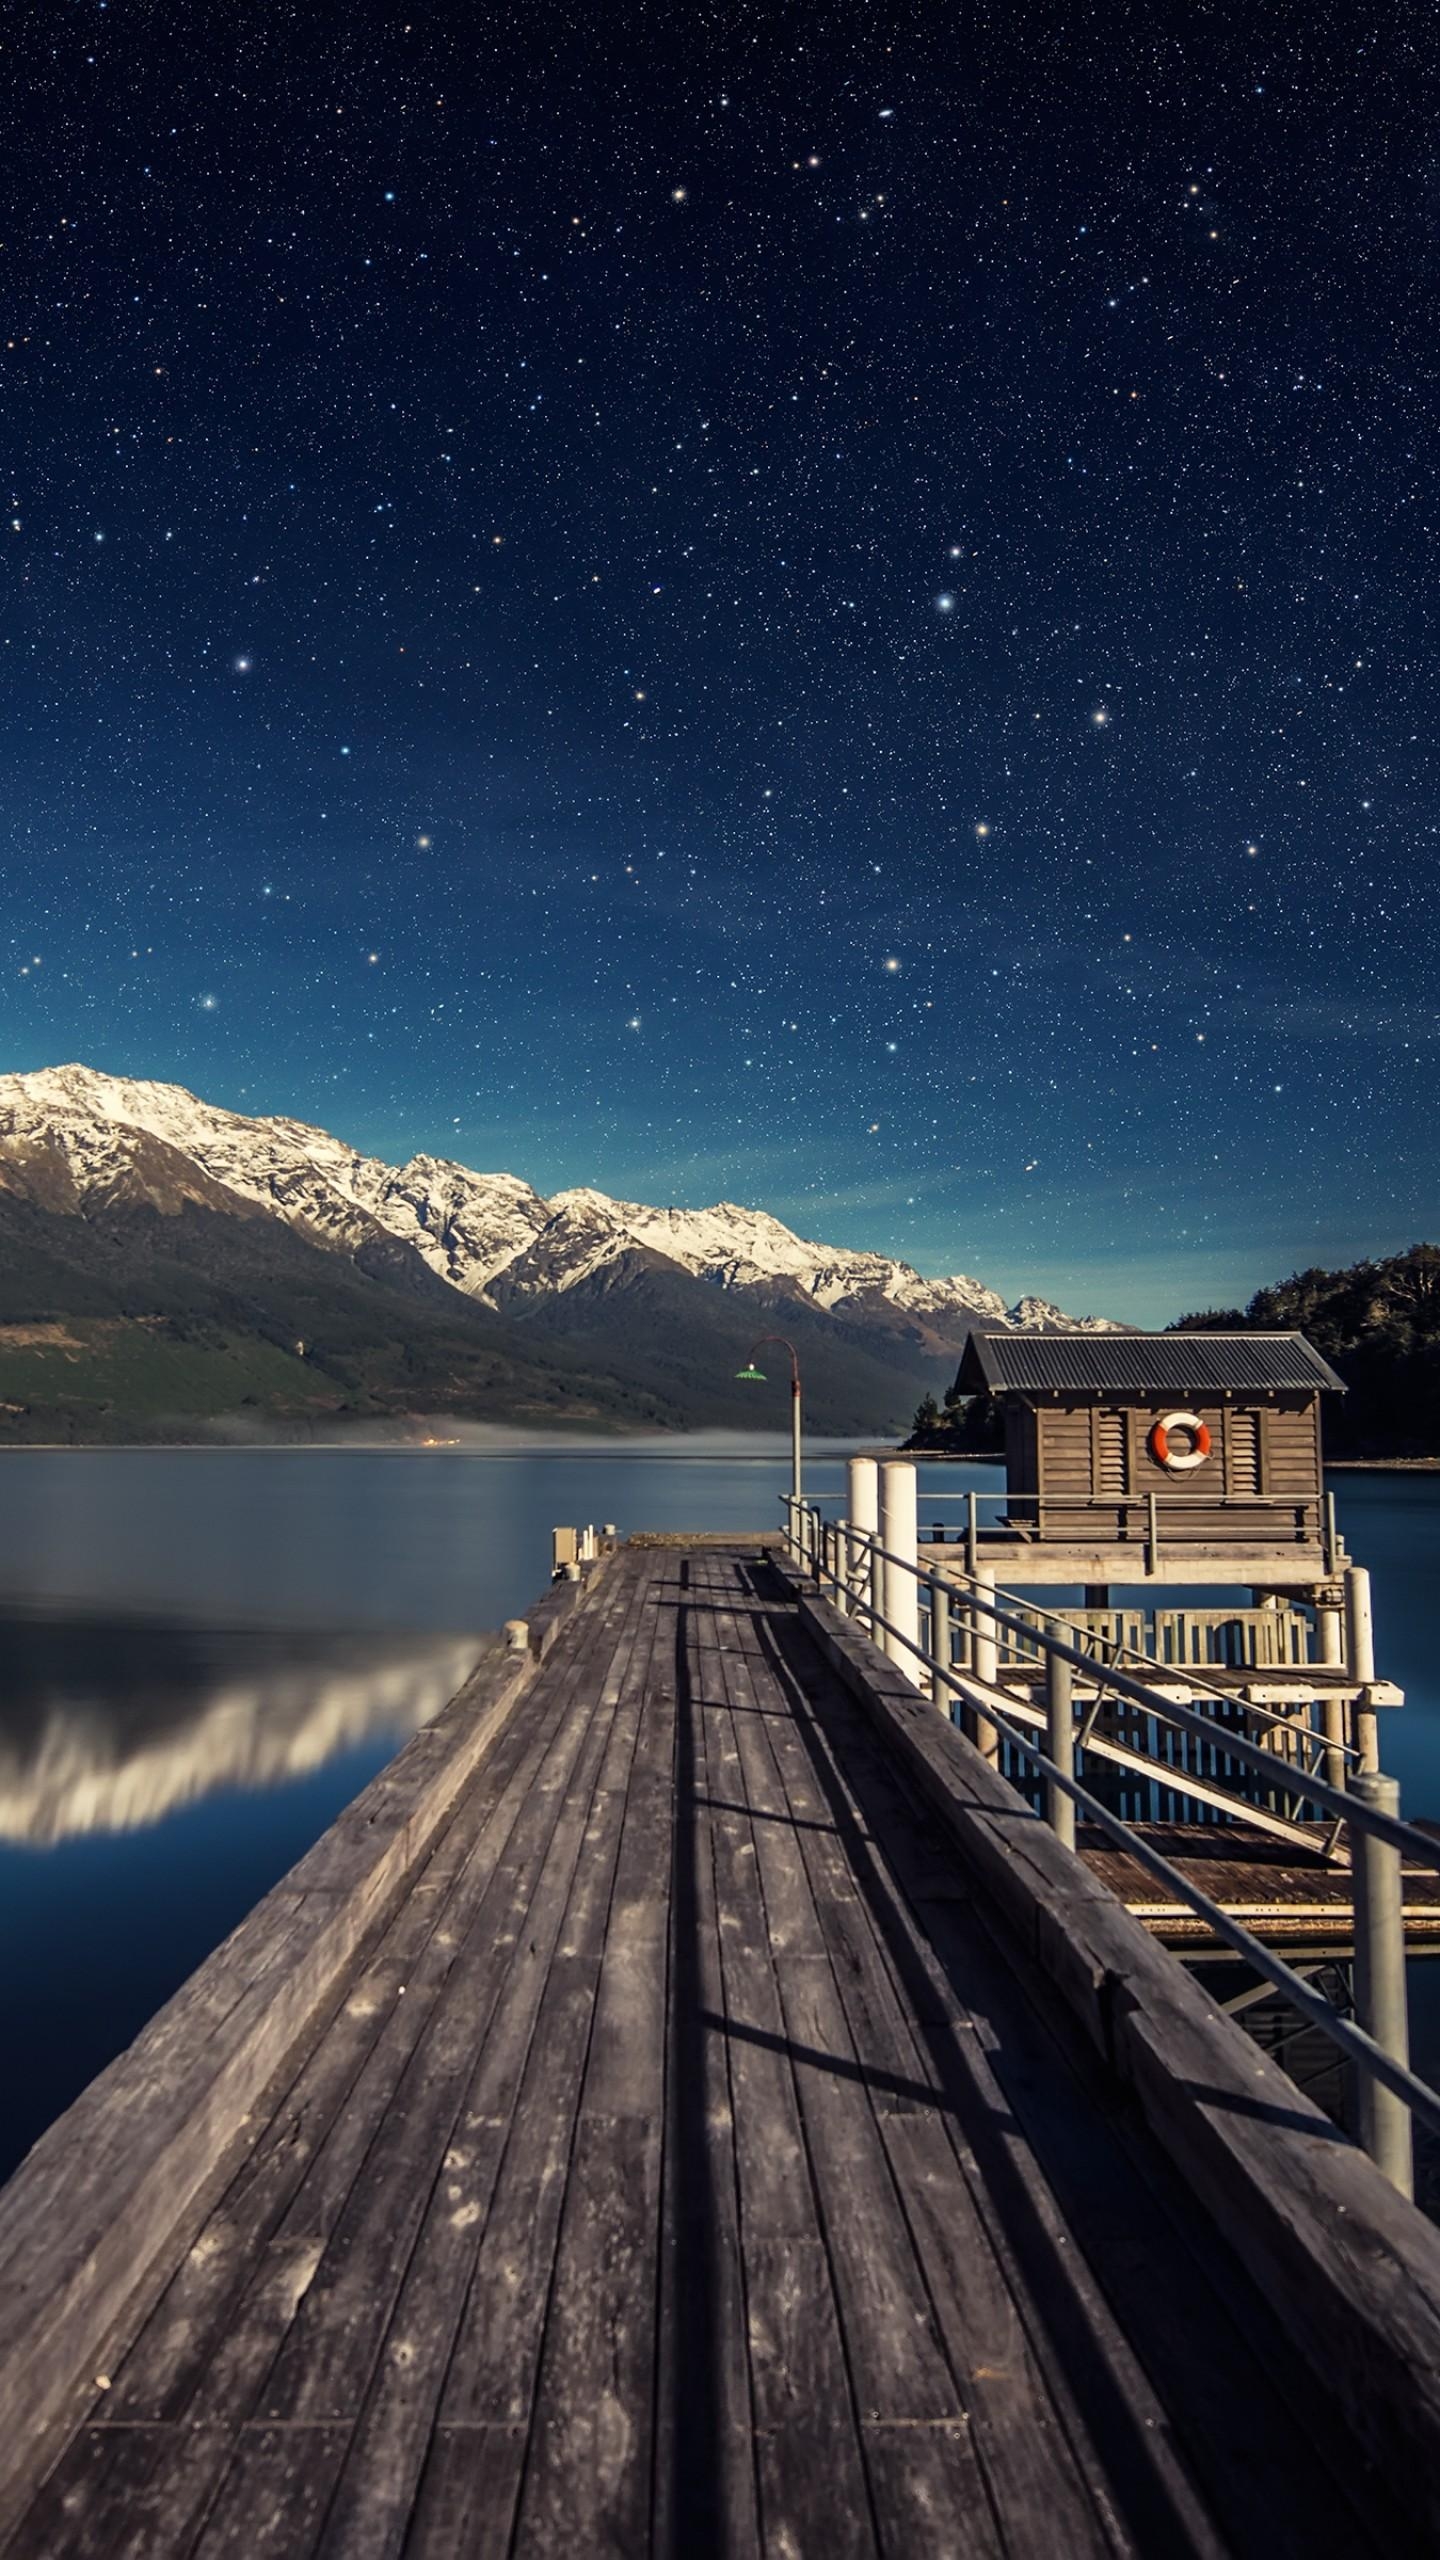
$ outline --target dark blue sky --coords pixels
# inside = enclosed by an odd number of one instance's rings
[[[85,0],[10,20],[0,391],[9,482],[0,569],[6,1066],[64,1061],[183,1081],[223,1105],[306,1116],[391,1157],[417,1150],[648,1199],[753,1201],[810,1232],[1143,1320],[1232,1297],[1301,1263],[1394,1249],[1437,1227],[1436,738],[1440,177],[1429,11],[695,8],[258,11]]]

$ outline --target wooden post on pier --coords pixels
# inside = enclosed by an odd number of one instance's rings
[[[1367,1569],[1351,1565],[1345,1572],[1345,1601],[1347,1666],[1351,1679],[1362,1687],[1374,1683],[1376,1676],[1370,1577]],[[1368,1772],[1378,1769],[1378,1732],[1375,1709],[1358,1698],[1354,1708],[1354,1740],[1360,1769]]]
[[[1344,1586],[1321,1585],[1314,1594],[1318,1658],[1321,1665],[1335,1670],[1344,1667]],[[1320,1704],[1325,1741],[1324,1774],[1329,1785],[1342,1790],[1346,1783],[1348,1734],[1346,1709],[1344,1700],[1327,1696]]]
[[[916,1470],[909,1461],[887,1461],[880,1472],[880,1544],[895,1561],[886,1563],[884,1579],[885,1603],[883,1614],[891,1632],[881,1634],[882,1646],[898,1669],[918,1687],[923,1682],[919,1644],[918,1530]]]
[[[876,1559],[873,1572],[870,1552],[864,1541],[878,1535],[878,1463],[871,1457],[852,1457],[848,1463],[848,1524],[855,1535],[847,1540],[847,1570],[854,1595],[853,1610],[862,1625],[868,1626],[871,1607],[882,1606],[883,1574]]]

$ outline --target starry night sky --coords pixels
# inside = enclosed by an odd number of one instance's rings
[[[1440,145],[1429,10],[699,7],[323,10],[75,0],[8,19],[0,402],[8,483],[0,565],[6,1067],[68,1061],[186,1083],[221,1105],[311,1118],[392,1159],[417,1150],[654,1201],[746,1200],[818,1235],[1144,1321],[1236,1297],[1302,1263],[1396,1249],[1436,1226]]]

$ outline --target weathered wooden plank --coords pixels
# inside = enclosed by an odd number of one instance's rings
[[[933,2309],[894,2188],[828,1959],[777,1958],[782,2004],[793,2053],[797,2091],[861,2412],[866,2418],[931,2420],[961,2415],[961,2404],[935,2323]]]
[[[759,2552],[751,2398],[734,2139],[716,1903],[706,1749],[707,1640],[713,1624],[707,1598],[717,1572],[692,1563],[689,1590],[681,1601],[671,1900],[666,2124],[662,2179],[658,2373],[655,2455],[654,2541],[657,2552],[711,2553],[715,2560],[748,2560]]]
[[[959,2168],[946,2126],[939,2118],[916,2115],[885,2124],[884,2137],[917,2248],[924,2260],[938,2324],[945,2337],[971,2427],[973,2449],[1004,2527],[1007,2551],[1095,2560],[1124,2546],[1086,2486],[1085,2472],[1032,2349],[1033,2304],[1024,2306],[996,2253],[986,2220]]]
[[[591,1731],[595,1705],[582,1692],[569,1699],[559,1735],[528,1793],[445,1987],[326,2245],[257,2407],[261,2416],[285,2421],[354,2418],[440,2162],[450,2144],[465,2092],[475,2076],[477,2050],[497,2008],[528,1919],[552,1838],[563,1817],[566,1795]]]
[[[958,2560],[1020,2560],[1027,2547],[1017,2535],[1002,2537],[964,2422],[949,2422],[934,2426],[866,2425],[863,2440],[882,2552],[888,2560],[915,2560],[916,2554],[942,2552]],[[1043,2542],[1038,2538],[1028,2547],[1035,2560],[1052,2560],[1057,2550],[1070,2551],[1055,2535],[1053,2522]]]
[[[365,1933],[446,1818],[463,1781],[530,1678],[530,1665],[518,1661],[498,1674],[493,1693],[439,1765],[417,1752],[428,1782],[413,1795],[387,1787],[387,1818],[369,1836],[370,1864],[350,1871],[346,1890],[289,1891],[266,1901],[67,2117],[47,2134],[0,2198],[0,2425],[9,2443],[29,2449],[0,2498],[0,2528],[18,2512],[49,2455],[90,2397],[89,2379],[122,2318],[156,2297],[183,2247],[186,2218],[198,2214],[246,2137],[248,2112],[328,2004]]]
[[[607,1674],[602,1650],[586,1657],[579,1688],[590,1687],[589,1731],[565,1792],[531,1903],[406,2275],[360,2422],[327,2522],[321,2548],[341,2560],[379,2560],[401,2548],[468,2291],[476,2290],[487,2305],[486,2344],[493,2351],[517,2251],[530,2250],[533,2283],[509,2288],[539,2309],[549,2277],[544,2185],[529,2188],[516,2219],[512,2170],[519,2163],[522,2182],[542,2154],[554,2159],[556,2220],[599,1968],[554,1956],[587,1847],[604,1858],[589,1829],[592,1804],[616,1709],[614,1671],[637,1627],[636,1612],[628,1606],[622,1624],[609,1630],[607,1645],[620,1639]]]
[[[551,2555],[571,2542],[576,2517],[584,2516],[590,2549],[636,2560],[649,2551],[656,2313],[654,2275],[657,2246],[660,2128],[628,2115],[615,2119],[582,2113],[575,2138],[523,2489],[513,2545],[514,2560]]]
[[[717,1652],[707,1651],[704,1663],[704,1730],[712,1860],[737,2168],[745,2234],[819,2238],[815,2201],[787,2047],[787,2037],[770,1948],[760,1866],[723,1664]],[[717,1617],[717,1648],[734,1623]]]
[[[240,2432],[234,2458],[194,2547],[194,2560],[289,2560],[310,2547],[330,2497],[346,2445],[348,2431],[340,2427],[286,2427],[250,2426]]]
[[[658,2226],[664,2100],[668,1898],[673,1800],[675,1667],[673,1621],[667,1635],[665,1599],[676,1572],[667,1558],[646,1585],[646,1601],[661,1611],[649,1664],[623,1810],[594,2016],[554,2266],[515,2551],[548,2549],[582,2496],[598,2548],[638,2553],[649,2548],[657,2306]]]
[[[446,1951],[432,1980],[425,1961],[410,1975],[408,2005],[394,2002],[360,2075],[359,2096],[352,2086],[313,2162],[300,2207],[292,2205],[286,2229],[265,2248],[265,2232],[274,2232],[276,2196],[242,2170],[243,2210],[212,2217],[188,2263],[204,2289],[217,2261],[223,2265],[241,2243],[240,2266],[250,2276],[247,2317],[228,2316],[217,2332],[212,2322],[208,2337],[193,2303],[165,2301],[133,2358],[119,2379],[129,2397],[157,2397],[172,2407],[190,2396],[190,2419],[208,2409],[242,2414],[273,2352],[282,2343],[376,2127],[387,2107],[476,1908],[567,1708],[571,1683],[562,1677],[547,1712],[537,1717],[525,1751],[513,1761],[440,1920]],[[195,2468],[195,2451],[208,2444],[212,2467],[224,2462],[223,2438],[204,2428],[187,2436],[187,2468]],[[294,2194],[289,2155],[296,2146],[287,2135],[273,2144],[270,2163],[286,2192]],[[224,2293],[235,2293],[233,2266]],[[392,1969],[386,1988],[397,1993]]]
[[[929,1916],[950,1956],[946,1980],[936,1980],[936,1957],[903,1899],[889,1905],[882,1949],[901,1997],[932,2020],[925,2033],[945,2095],[932,2121],[880,2126],[927,2269],[945,2269],[951,2281],[931,2288],[975,2422],[977,2446],[1010,2528],[1026,2517],[1036,2542],[1064,2516],[1066,2548],[1219,2549],[1161,2405],[1091,2275],[1013,2113],[1014,2071],[1000,2087],[989,2065],[1012,2054],[1018,2027],[1016,2002],[1008,2003],[1004,2033],[992,2038],[974,1996],[996,1983],[995,1949],[948,1903]],[[1084,2116],[1080,2091],[1052,2048],[1037,2074],[1037,2100],[1053,2109],[1057,2146],[1082,2140],[1095,2120]],[[877,1845],[900,1875],[924,1857],[902,1808],[883,1812],[875,1824]],[[1055,2422],[1057,2414],[1082,2453],[1083,2486]],[[833,1740],[831,1703],[821,1691],[815,1724]],[[837,1787],[857,1772],[841,1746],[834,1771]],[[1127,2188],[1133,2216],[1144,2219],[1132,2164]],[[1017,2408],[1010,2384],[1019,2381],[1026,2405]]]
[[[441,1910],[427,1912],[426,1945],[402,1965],[391,1952],[391,1934],[329,2025],[248,2157],[117,2369],[107,2415],[128,2418],[177,2414],[232,2321],[237,2292],[305,2181],[306,2208],[292,2217],[294,2235],[315,2242],[330,2228],[437,1998],[458,1940],[491,1875],[560,1712],[558,1702],[502,1736],[503,1748],[477,1788],[469,1856]],[[446,1942],[443,1963],[432,1970],[425,1954],[436,1934]],[[405,1912],[396,1925],[404,1944]]]
[[[877,2546],[849,2370],[841,2340],[827,2250],[819,2239],[754,2239],[746,2236],[745,2265],[762,2534],[767,2555],[823,2555],[823,2560],[875,2560]]]
[[[508,2560],[528,2434],[526,2425],[502,2426],[440,2426],[433,2437],[404,2549],[407,2560]]]
[[[599,1971],[593,1958],[556,1956],[522,2093],[519,2137],[508,2146],[448,2366],[439,2410],[442,2426],[501,2426],[529,2421]]]
[[[508,2146],[444,2382],[440,2425],[455,2428],[528,2425],[580,2086],[585,2065],[601,1952],[646,1669],[655,1635],[656,1614],[643,1606],[648,1581],[634,1576],[637,1603],[601,1690],[612,1716],[569,1902],[555,1949],[517,2111],[524,2135]],[[461,2443],[448,2459],[468,2476],[470,2458]]]
[[[765,1738],[765,1719],[784,1708],[772,1694],[760,1688],[743,1643],[740,1617],[733,1609],[716,1613],[720,1667],[731,1712],[761,1878],[768,1942],[776,1954],[815,1955],[823,1953],[823,1939],[790,1811]]]

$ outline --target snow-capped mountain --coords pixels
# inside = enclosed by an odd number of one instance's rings
[[[806,1240],[766,1213],[723,1202],[702,1210],[649,1207],[582,1187],[544,1199],[525,1181],[422,1154],[395,1168],[308,1124],[286,1118],[252,1118],[212,1107],[178,1086],[126,1080],[71,1065],[0,1077],[0,1185],[55,1210],[79,1210],[118,1196],[165,1211],[182,1204],[278,1218],[314,1245],[352,1257],[384,1240],[410,1248],[431,1273],[482,1306],[513,1313],[603,1278],[640,1255],[736,1294],[804,1301],[818,1313],[891,1330],[898,1322],[942,1348],[963,1338],[973,1320],[1034,1331],[1066,1326],[1108,1331],[1110,1319],[1069,1317],[1047,1302],[1028,1296],[1009,1309],[996,1291],[964,1274],[929,1280],[898,1259]]]

